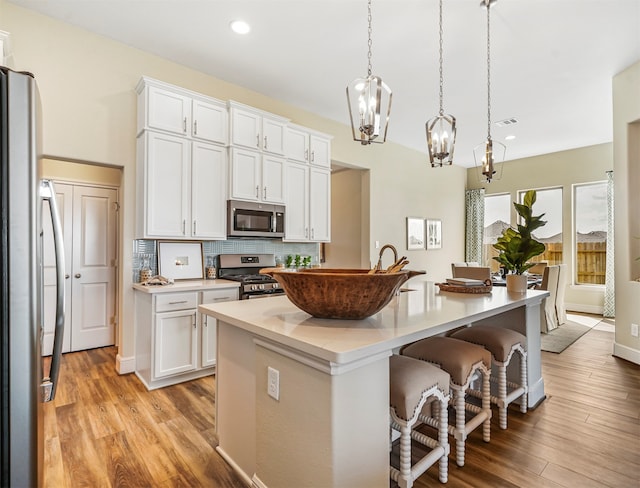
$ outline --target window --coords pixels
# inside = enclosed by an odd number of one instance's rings
[[[598,182],[574,186],[574,211],[575,233],[574,239],[575,265],[575,284],[605,284],[606,258],[607,223],[607,182]]]
[[[541,189],[536,190],[537,197],[533,209],[533,215],[545,214],[543,218],[547,224],[536,230],[533,234],[536,239],[545,244],[546,248],[545,252],[541,255],[533,258],[532,261],[537,262],[545,261],[550,265],[561,264],[563,260],[562,257],[562,243],[563,239],[562,230],[562,188],[552,188],[548,189]],[[523,200],[526,191],[518,191],[518,198],[520,202]]]
[[[497,194],[495,195],[486,195],[484,199],[485,208],[484,213],[483,261],[484,266],[490,266],[493,272],[499,271],[499,263],[492,259],[498,253],[492,246],[502,234],[503,230],[510,226],[510,218],[512,203],[510,194]]]

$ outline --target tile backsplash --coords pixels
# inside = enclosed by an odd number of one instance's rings
[[[210,259],[220,254],[234,254],[247,253],[274,254],[277,260],[284,260],[287,255],[293,255],[310,256],[314,264],[319,262],[320,248],[320,243],[293,243],[272,239],[229,239],[222,241],[203,241],[203,249],[204,265],[206,266]],[[150,268],[152,276],[158,274],[157,251],[157,240],[133,240],[133,282],[139,282],[140,270],[146,265]]]

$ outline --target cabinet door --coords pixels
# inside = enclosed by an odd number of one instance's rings
[[[148,107],[147,105],[148,115],[147,120],[148,128],[161,130],[183,135],[187,135],[191,122],[191,98],[160,88],[149,86]]]
[[[331,161],[330,150],[330,140],[326,138],[317,136],[312,134],[310,137],[310,162],[315,165],[330,168]]]
[[[200,367],[204,368],[215,366],[216,362],[217,334],[217,319],[203,314],[201,322],[202,324],[201,333],[201,354]],[[231,289],[213,290],[202,292],[202,304],[214,303],[237,300],[238,298],[238,288]]]
[[[210,144],[194,142],[192,146],[191,187],[191,237],[206,239],[226,239],[226,148]]]
[[[267,117],[262,117],[262,150],[274,154],[285,155],[285,144],[286,124],[280,121],[271,119]]]
[[[147,131],[146,152],[145,158],[146,172],[146,201],[143,209],[146,214],[146,226],[145,233],[147,237],[185,237],[188,231],[187,224],[189,220],[189,188],[190,142],[182,138]]]
[[[287,182],[286,186],[287,190],[286,211],[285,240],[298,241],[307,241],[309,237],[308,212],[309,192],[309,167],[305,165],[291,162],[287,166]]]
[[[330,191],[331,176],[329,171],[311,167],[310,172],[309,184],[310,192],[309,204],[310,240],[315,241],[325,242],[330,240],[330,206],[331,202]]]
[[[257,149],[261,149],[260,132],[261,117],[258,114],[240,109],[236,108],[231,108],[231,144],[242,146],[249,148]]]
[[[193,138],[199,139],[212,142],[227,144],[228,140],[227,134],[228,130],[227,109],[223,106],[218,105],[195,99],[192,105],[192,134]]]
[[[288,159],[305,163],[309,161],[309,136],[307,132],[296,128],[289,127],[287,128],[286,149],[286,154]]]
[[[285,203],[285,179],[286,163],[285,159],[267,155],[262,156],[262,201],[273,203]]]
[[[231,178],[230,193],[231,198],[252,201],[259,201],[261,192],[260,177],[261,155],[257,152],[233,148],[231,154]]]
[[[196,369],[196,345],[197,337],[196,310],[185,310],[183,311],[156,313],[154,356],[154,377],[158,378],[191,371]]]

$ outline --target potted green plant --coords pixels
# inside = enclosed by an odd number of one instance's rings
[[[527,287],[527,279],[524,273],[535,264],[530,259],[543,253],[546,249],[544,244],[536,240],[533,236],[533,231],[545,225],[546,221],[541,220],[544,214],[533,216],[533,206],[536,200],[536,190],[527,191],[521,204],[514,202],[514,206],[521,220],[516,229],[506,228],[493,246],[499,253],[494,259],[500,263],[509,273],[506,278],[508,291],[525,292]]]

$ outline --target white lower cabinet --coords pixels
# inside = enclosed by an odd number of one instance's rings
[[[217,319],[206,315],[201,315],[201,346],[200,367],[205,368],[215,366],[216,362],[217,334]],[[238,300],[238,288],[231,289],[223,289],[203,291],[201,301],[202,304],[207,304],[228,301]]]
[[[200,314],[197,310],[198,304],[238,300],[238,287],[194,291],[169,293],[152,293],[136,291],[135,295],[136,321],[136,374],[149,390],[213,374],[216,361],[216,320]]]

